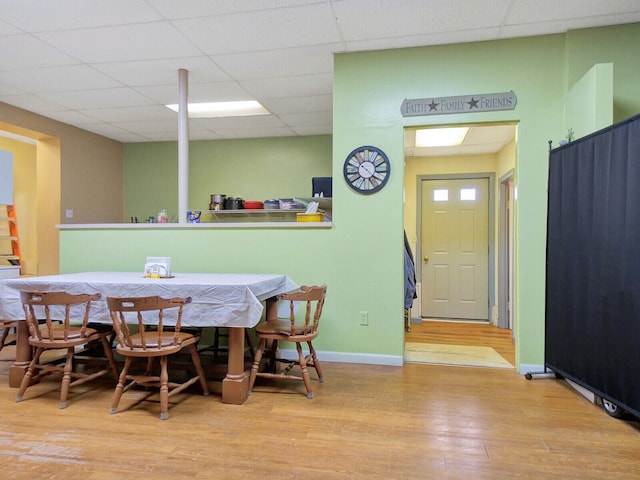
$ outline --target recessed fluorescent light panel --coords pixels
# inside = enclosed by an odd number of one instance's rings
[[[462,144],[468,132],[469,128],[467,127],[453,127],[451,128],[435,128],[416,130],[415,135],[415,147],[435,147],[458,146]]]
[[[220,117],[243,116],[262,115],[271,114],[258,101],[237,101],[221,102],[199,103],[188,103],[189,118],[209,118]],[[165,105],[173,111],[178,112],[179,108],[178,104]]]

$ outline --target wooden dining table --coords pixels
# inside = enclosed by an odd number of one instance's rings
[[[244,367],[244,330],[255,326],[264,315],[269,319],[277,314],[277,302],[273,300],[277,295],[297,289],[298,285],[285,274],[217,273],[175,273],[171,278],[148,278],[139,272],[81,272],[67,274],[0,279],[0,318],[7,320],[24,320],[24,312],[20,297],[20,290],[63,291],[71,293],[102,293],[102,299],[92,303],[90,322],[111,324],[106,301],[106,296],[139,296],[158,295],[162,297],[192,297],[192,302],[185,308],[182,319],[182,327],[229,327],[228,371],[222,382],[222,402],[241,405],[248,398],[248,380]],[[25,321],[18,321],[15,364],[9,369],[9,386],[18,388],[30,361],[32,352],[28,342],[28,329]]]

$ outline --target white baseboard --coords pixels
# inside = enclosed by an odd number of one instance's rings
[[[320,361],[347,363],[355,363],[381,365],[398,366],[403,366],[404,362],[403,356],[387,355],[360,353],[343,352],[321,351],[317,351],[317,355]],[[279,349],[279,357],[288,360],[293,360],[299,358],[296,349]]]

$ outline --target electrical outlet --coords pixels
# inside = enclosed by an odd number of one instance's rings
[[[66,209],[65,215],[67,219],[69,219],[73,218],[74,213],[72,209]]]
[[[368,326],[369,324],[368,311],[360,311],[360,325],[363,326]]]

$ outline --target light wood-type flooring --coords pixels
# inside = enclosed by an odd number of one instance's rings
[[[214,394],[204,398],[196,388],[171,398],[169,420],[159,421],[157,395],[142,401],[142,390],[124,394],[119,414],[107,414],[114,385],[106,378],[71,390],[68,409],[58,409],[59,380],[50,378],[27,390],[23,403],[14,403],[16,390],[7,387],[6,373],[0,376],[0,478],[85,480],[138,479],[170,480],[193,479],[347,479],[351,480],[428,479],[640,479],[640,425],[637,421],[613,419],[556,378],[527,381],[514,370],[408,364],[402,367],[324,362],[325,383],[314,381],[315,399],[307,400],[302,383],[281,384],[287,393],[273,393],[272,383],[262,380],[244,405],[226,405],[221,402],[219,381],[209,381]],[[0,371],[5,372],[9,362],[2,362]],[[420,335],[415,325],[411,335]]]
[[[491,347],[514,366],[515,364],[515,348],[512,339],[512,331],[505,329],[501,329],[484,322],[437,321],[423,320],[422,323],[411,323],[411,332],[405,332],[405,341],[410,342],[424,343]]]

